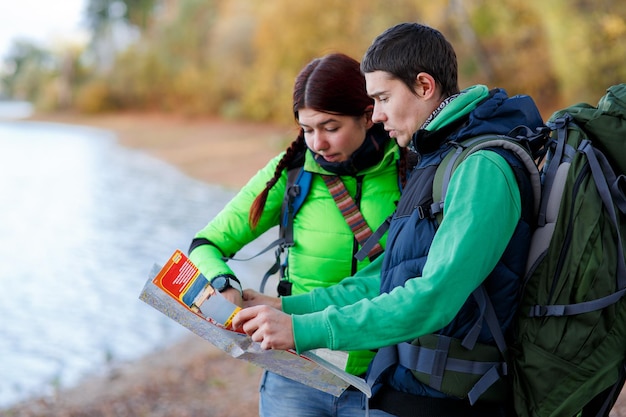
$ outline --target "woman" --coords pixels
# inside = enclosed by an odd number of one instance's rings
[[[295,119],[299,126],[299,135],[286,151],[277,156],[261,169],[210,223],[195,236],[190,247],[190,258],[207,278],[228,298],[241,304],[241,285],[222,257],[229,257],[272,227],[278,225],[287,182],[287,168],[300,164],[312,177],[310,189],[293,222],[294,245],[288,250],[288,265],[282,282],[283,294],[302,294],[319,287],[329,287],[368,265],[379,253],[373,251],[360,262],[354,256],[361,247],[328,188],[343,185],[356,204],[364,220],[372,231],[376,230],[393,211],[400,194],[400,186],[404,164],[399,149],[382,128],[371,121],[373,101],[367,96],[364,79],[357,61],[343,54],[331,54],[311,61],[296,77],[293,95],[293,108]],[[356,390],[348,390],[339,398],[266,371],[260,386],[260,416],[348,416],[361,412],[363,394]],[[371,351],[349,352],[345,370],[355,375],[364,375],[373,356]],[[379,242],[381,248],[385,246],[386,234]]]

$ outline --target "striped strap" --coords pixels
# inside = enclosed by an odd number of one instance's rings
[[[354,201],[347,191],[341,179],[337,176],[321,175],[328,188],[339,209],[360,245],[363,246],[367,240],[372,235],[372,231],[366,222]],[[384,251],[379,243],[377,243],[370,251],[367,256],[372,259]]]

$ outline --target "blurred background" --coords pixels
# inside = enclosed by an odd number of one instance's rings
[[[375,36],[389,26],[402,21],[419,21],[440,29],[456,47],[460,64],[461,88],[478,82],[506,88],[509,94],[525,93],[534,97],[543,112],[548,113],[573,101],[598,101],[606,86],[626,80],[626,3],[618,0],[539,0],[519,1],[456,0],[428,2],[413,0],[363,0],[356,2],[337,0],[272,0],[268,1],[238,0],[70,0],[81,11],[76,36],[42,42],[24,37],[12,39],[4,52],[0,74],[0,94],[5,97],[30,101],[41,111],[69,110],[90,113],[132,110],[146,110],[176,113],[192,116],[213,115],[229,118],[291,123],[290,102],[292,82],[299,69],[312,58],[338,50],[359,59]]]
[[[109,372],[121,363],[132,361],[189,336],[189,331],[137,300],[153,263],[165,262],[176,248],[186,250],[193,235],[222,208],[242,184],[293,138],[292,89],[295,76],[310,59],[332,52],[343,52],[359,60],[375,36],[398,22],[417,21],[440,29],[458,51],[461,88],[479,83],[533,96],[546,120],[554,110],[581,101],[595,104],[608,86],[626,81],[626,2],[619,0],[459,0],[437,1],[397,0],[65,0],[54,2],[43,0],[0,1],[0,318],[0,410],[36,396],[46,396],[45,413],[24,415],[64,415],[49,408],[61,389],[76,385],[87,376]],[[246,286],[254,287],[273,259],[267,258],[232,265]],[[271,233],[237,255],[250,257],[276,237]],[[241,386],[236,380],[231,391],[238,396]],[[249,396],[254,404],[254,386]]]

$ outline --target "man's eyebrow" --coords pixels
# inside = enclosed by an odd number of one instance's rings
[[[382,95],[386,94],[386,91],[382,90],[384,91],[377,91],[369,93],[368,92],[368,96],[375,99],[380,97]]]

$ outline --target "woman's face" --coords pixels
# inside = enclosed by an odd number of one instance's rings
[[[342,162],[347,160],[362,144],[366,136],[366,132],[372,125],[369,111],[359,117],[326,113],[306,108],[298,111],[299,116],[298,120],[299,124],[303,129],[306,143],[311,150],[320,155],[328,162]]]

